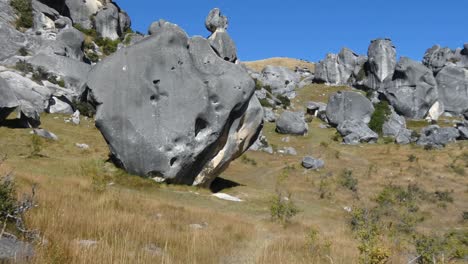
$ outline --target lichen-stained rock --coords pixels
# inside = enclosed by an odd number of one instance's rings
[[[375,109],[369,99],[368,99],[359,93],[355,92],[347,91],[343,91],[335,93],[330,96],[329,101],[326,108],[326,115],[328,119],[330,124],[337,126],[346,120],[351,121],[360,121],[366,124],[368,124]]]
[[[417,142],[418,145],[420,145],[431,148],[440,148],[445,147],[445,145],[451,142],[455,142],[460,135],[460,133],[458,129],[454,127],[444,127],[442,128],[437,125],[431,125],[426,127],[421,130],[421,135]]]
[[[344,120],[337,128],[338,132],[340,133],[343,138],[343,143],[347,144],[354,145],[361,143],[361,142],[374,143],[378,140],[378,134],[371,130],[367,125],[367,124],[361,121],[353,120]]]
[[[162,22],[151,36],[130,47],[121,49],[95,66],[89,74],[87,91],[97,104],[96,125],[107,141],[115,162],[131,173],[172,183],[193,184],[197,176],[202,172],[213,169],[207,167],[215,157],[224,157],[218,154],[231,142],[232,128],[239,125],[248,108],[255,89],[253,81],[243,67],[223,60],[216,55],[205,38],[198,37],[188,38],[185,32],[174,24]],[[235,142],[244,142],[237,149],[247,149],[248,141],[254,141],[250,134],[241,137],[246,141],[240,141],[241,135],[238,130]],[[253,134],[258,131],[248,128]],[[209,180],[214,175],[208,175]]]
[[[452,66],[446,66],[437,74],[436,79],[438,85],[438,89],[439,99],[443,104],[445,108],[445,111],[449,112],[453,114],[463,114],[468,112],[468,70],[464,68],[460,67]]]
[[[409,118],[421,119],[425,118],[429,110],[438,99],[437,83],[431,70],[420,63],[405,57],[402,57],[396,67],[394,75],[391,80],[387,80],[384,84],[383,92],[390,103],[395,109],[399,113]]]
[[[19,106],[19,103],[13,91],[6,81],[2,78],[0,76],[0,123],[17,107]]]
[[[250,148],[250,147],[256,140],[261,130],[263,121],[263,110],[258,100],[255,96],[252,96],[245,114],[238,118],[232,123],[226,143],[223,149],[219,151],[217,155],[206,165],[204,169],[196,178],[193,185],[199,186],[208,187],[218,174],[220,174],[229,165],[231,161],[239,157]]]
[[[102,6],[101,0],[85,0],[87,1],[79,0],[65,0],[65,7],[64,5],[61,11],[60,8],[53,6],[58,5],[59,2],[63,2],[63,0],[59,1],[53,1],[49,0],[48,2],[53,2],[47,4],[52,6],[57,10],[64,16],[69,16],[72,20],[74,24],[79,24],[83,27],[87,29],[92,28],[92,23],[91,19],[92,15],[96,14]]]
[[[376,90],[380,88],[382,83],[388,78],[391,78],[394,72],[397,63],[396,58],[396,51],[395,47],[390,39],[378,39],[372,40],[368,50],[368,58],[367,67],[368,65],[367,81],[366,86],[371,89]]]

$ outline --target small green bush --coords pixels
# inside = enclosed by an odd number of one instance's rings
[[[15,186],[13,181],[10,176],[3,176],[1,177],[0,178],[0,222],[3,224],[7,219],[7,215],[12,215],[15,210],[16,206],[16,197]]]
[[[388,102],[384,101],[382,101],[375,105],[375,109],[374,113],[373,113],[369,124],[369,128],[380,135],[382,135],[382,131],[384,123],[388,120],[388,118],[391,114],[391,110],[388,104]]]
[[[94,52],[88,51],[90,52],[86,52],[86,56],[89,60],[91,62],[95,63],[99,62],[100,58],[98,54]]]
[[[345,169],[342,173],[339,181],[342,186],[354,192],[357,192],[358,180],[353,177],[353,171],[351,170]]]
[[[29,55],[29,51],[24,47],[21,47],[18,51],[18,53],[22,56],[27,56]]]
[[[446,234],[442,236],[432,235],[420,235],[416,237],[415,242],[415,247],[417,252],[420,257],[417,262],[421,264],[430,263],[445,263],[444,260],[463,259],[468,257],[468,231],[453,231]]]
[[[271,105],[267,99],[265,98],[261,99],[259,99],[260,104],[264,107],[271,107]]]
[[[434,193],[436,197],[439,201],[444,202],[452,203],[454,202],[454,198],[452,197],[452,193],[454,192],[446,191],[435,191],[435,193]]]
[[[242,154],[241,161],[242,163],[249,164],[253,166],[257,166],[257,162],[253,159],[248,157],[248,156],[244,154],[243,156]]]
[[[50,75],[45,68],[41,67],[38,67],[33,71],[32,80],[38,83],[39,83],[43,80],[48,80],[53,78],[50,78]]]
[[[288,108],[291,104],[290,99],[287,97],[282,95],[278,95],[277,98],[281,103],[284,109]]]
[[[94,39],[95,38],[97,38],[97,31],[94,29],[93,28],[89,29],[84,28],[81,24],[74,24],[74,27],[78,30],[82,32],[84,34]]]
[[[15,68],[15,69],[26,74],[34,71],[34,67],[29,63],[24,60],[20,60],[16,63]]]
[[[418,160],[418,159],[414,154],[410,154],[409,156],[408,154],[408,161],[410,162],[414,162]]]
[[[86,116],[92,118],[96,114],[96,110],[94,107],[94,106],[87,102],[83,102],[78,100],[73,100],[72,105],[74,109],[79,110],[81,115]]]
[[[33,134],[31,137],[31,146],[30,144],[31,150],[30,157],[39,157],[41,156],[42,146],[42,140],[39,135]]]
[[[14,9],[17,15],[18,15],[18,19],[16,21],[16,26],[18,29],[21,28],[30,28],[34,25],[33,20],[33,12],[31,0],[11,0],[10,4]]]
[[[100,47],[102,51],[105,55],[109,55],[113,53],[117,50],[118,45],[120,42],[120,40],[118,39],[116,40],[112,40],[108,38],[97,38],[95,42]]]
[[[300,212],[299,208],[295,205],[291,198],[291,194],[283,195],[281,192],[277,191],[277,194],[270,199],[270,212],[272,219],[281,223],[285,225],[289,223],[290,219],[296,215]]]

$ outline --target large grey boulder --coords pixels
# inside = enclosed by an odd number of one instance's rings
[[[334,85],[343,85],[347,84],[350,78],[353,74],[357,65],[359,56],[351,50],[347,48],[343,48],[338,55],[334,54],[327,54],[325,60],[321,61],[316,65],[315,72],[315,81],[322,82]]]
[[[112,3],[108,3],[96,14],[95,19],[95,24],[96,30],[100,36],[104,38],[108,38],[112,40],[115,40],[119,38],[120,27],[119,24],[119,11],[117,7]]]
[[[300,81],[299,75],[293,71],[285,67],[279,66],[274,66],[268,65],[263,69],[259,80],[264,87],[269,86],[271,90],[274,95],[281,95],[286,96],[294,91]]]
[[[215,8],[210,11],[205,21],[205,25],[207,29],[208,30],[213,33],[218,30],[227,30],[228,26],[228,20],[226,16],[222,15],[220,10],[219,8]]]
[[[120,36],[124,35],[127,31],[127,30],[131,28],[131,19],[129,15],[124,11],[121,10],[119,14],[119,31],[120,29],[119,36]]]
[[[28,42],[26,36],[15,29],[10,23],[6,22],[0,22],[0,61],[4,60],[19,53],[18,50],[22,47],[26,46]]]
[[[308,126],[304,119],[304,113],[300,112],[298,112],[284,111],[276,121],[276,131],[279,133],[284,134],[303,135],[307,133],[308,131]]]
[[[96,125],[107,141],[115,162],[131,173],[172,183],[191,184],[205,184],[215,176],[208,171],[219,172],[218,168],[206,168],[210,164],[225,166],[226,158],[221,151],[232,151],[230,135],[234,135],[239,145],[238,149],[247,149],[254,138],[251,133],[258,133],[246,120],[258,120],[247,115],[241,122],[248,108],[255,106],[256,102],[250,102],[254,92],[254,83],[243,67],[223,60],[216,55],[205,38],[198,37],[188,38],[185,32],[176,25],[164,22],[148,37],[133,46],[121,49],[95,66],[90,73],[87,83],[87,91],[98,105],[96,117]],[[257,115],[261,121],[263,112],[254,110],[252,117]],[[242,133],[234,134],[232,128],[240,126]],[[220,158],[222,162],[211,163],[215,157]],[[200,177],[208,180],[200,181]]]
[[[34,109],[38,113],[42,113],[46,109],[48,105],[48,101],[51,96],[51,91],[45,87],[40,85],[29,79],[15,72],[5,71],[0,73],[0,78],[3,78],[8,84],[11,88],[14,93],[16,97],[20,102],[20,105],[28,104],[28,109],[30,108]]]
[[[421,135],[416,144],[431,148],[440,148],[444,147],[448,143],[456,141],[460,134],[457,128],[453,127],[446,127],[442,128],[437,125],[431,125],[426,127],[421,130]]]
[[[424,55],[423,60],[423,64],[429,68],[435,73],[438,73],[449,61],[449,60],[453,59],[454,55],[453,51],[450,48],[446,47],[443,48],[438,45],[434,45],[434,46],[427,50]]]
[[[48,42],[45,42],[45,46],[49,46],[49,45],[53,48],[53,52],[58,55],[68,57],[80,61],[82,61],[84,55],[82,50],[84,42],[85,37],[83,33],[78,30],[74,28],[68,28],[60,31],[57,35],[56,40]]]
[[[346,120],[339,124],[337,128],[338,131],[343,138],[343,143],[347,144],[354,145],[365,142],[368,143],[375,143],[378,139],[378,134],[373,131],[369,128],[367,124],[362,121],[352,120]]]
[[[468,69],[463,68],[449,65],[445,67],[437,74],[436,79],[438,85],[438,89],[439,99],[443,104],[445,108],[445,111],[449,112],[453,114],[463,114],[468,111]]]
[[[397,137],[401,131],[406,129],[406,122],[405,118],[399,115],[394,111],[393,107],[390,106],[391,112],[387,119],[384,123],[382,127],[382,132],[383,136]]]
[[[396,51],[395,47],[390,39],[378,39],[372,40],[368,50],[368,59],[367,66],[368,64],[367,82],[366,86],[371,89],[376,90],[380,88],[382,83],[393,75],[397,63],[396,56]]]
[[[420,63],[405,57],[402,57],[396,66],[395,73],[392,79],[385,82],[383,90],[386,97],[397,112],[409,118],[421,119],[425,117],[430,109],[437,100],[438,98],[437,84],[431,70]]]
[[[366,124],[368,124],[375,109],[369,99],[368,99],[360,93],[348,91],[343,91],[332,94],[330,97],[326,109],[326,115],[330,124],[337,126],[343,122],[347,120],[354,121],[360,121]]]
[[[19,106],[19,103],[13,91],[8,84],[4,79],[0,77],[0,123],[17,107]]]

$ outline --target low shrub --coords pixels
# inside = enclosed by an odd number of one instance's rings
[[[115,40],[112,40],[108,38],[103,38],[99,37],[101,38],[97,38],[95,42],[100,47],[102,51],[105,55],[109,55],[113,53],[117,50],[118,45],[120,42],[120,40],[119,39]]]
[[[72,105],[74,110],[79,110],[81,115],[86,116],[91,118],[95,116],[96,112],[96,110],[94,106],[87,102],[85,102],[78,100],[73,100]]]
[[[345,169],[342,173],[339,181],[342,186],[354,192],[357,192],[358,180],[353,177],[353,171],[351,170]]]
[[[391,110],[388,104],[388,102],[384,101],[380,101],[379,103],[375,104],[375,110],[373,114],[369,123],[369,128],[380,135],[382,135],[382,131],[384,123],[388,120],[388,118],[391,114]]]
[[[294,203],[291,198],[291,194],[287,192],[284,196],[280,191],[277,191],[277,194],[270,199],[270,212],[272,219],[281,223],[285,225],[290,222],[291,217],[292,218],[300,212],[299,208]]]
[[[22,56],[27,56],[29,55],[29,51],[24,47],[21,47],[18,51],[18,53]]]
[[[16,26],[18,29],[21,28],[30,28],[34,25],[33,20],[33,10],[31,0],[11,0],[10,4],[13,8],[18,16],[18,18],[16,21]]]
[[[281,102],[282,106],[284,109],[288,108],[291,104],[291,102],[289,98],[285,96],[281,95],[277,95],[279,96],[276,96],[279,101]]]
[[[15,65],[15,69],[21,72],[26,74],[34,71],[34,67],[29,63],[24,60],[19,60]]]

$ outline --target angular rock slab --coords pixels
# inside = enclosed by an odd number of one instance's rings
[[[308,131],[308,126],[304,119],[304,113],[300,112],[298,112],[284,111],[277,120],[276,123],[276,132],[283,134],[303,135],[307,133]]]
[[[438,99],[438,95],[437,84],[431,70],[420,63],[405,57],[402,57],[396,67],[395,74],[391,80],[387,80],[384,84],[383,92],[391,104],[397,112],[409,118],[421,119],[425,118],[429,110]]]
[[[188,38],[185,32],[174,24],[161,22],[160,27],[155,29],[153,35],[132,46],[122,49],[95,66],[89,75],[87,84],[90,95],[97,103],[96,125],[106,139],[115,161],[130,173],[150,177],[172,183],[193,184],[196,178],[206,167],[225,147],[228,142],[232,125],[245,114],[254,91],[254,82],[241,66],[224,61],[214,53],[207,40],[200,37]]]
[[[452,66],[446,66],[437,74],[436,79],[438,85],[438,89],[439,99],[443,104],[445,108],[445,111],[449,112],[453,114],[463,114],[468,112],[468,70],[460,67]]]
[[[20,106],[17,98],[14,92],[8,84],[4,79],[0,77],[0,124],[16,107]]]
[[[369,73],[368,74],[368,81],[367,86],[372,89],[377,90],[381,87],[380,86],[385,80],[393,75],[397,63],[396,58],[396,51],[395,47],[390,39],[378,39],[372,40],[368,50],[368,60],[367,64]]]
[[[343,122],[347,120],[361,121],[368,124],[375,109],[369,99],[368,99],[359,93],[355,92],[347,91],[343,91],[332,94],[330,97],[326,109],[326,115],[328,119],[330,124],[337,126]]]

